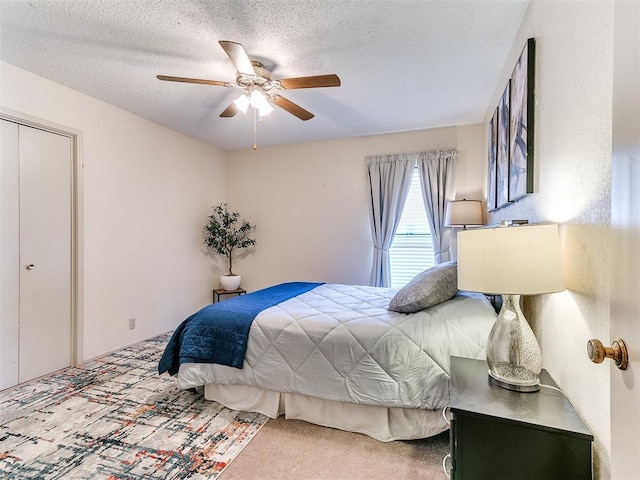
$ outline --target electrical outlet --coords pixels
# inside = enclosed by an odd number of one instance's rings
[[[136,328],[136,319],[135,317],[133,318],[129,318],[129,330],[132,330]]]

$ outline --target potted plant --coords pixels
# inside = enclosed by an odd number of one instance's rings
[[[239,212],[234,211],[230,211],[227,204],[223,203],[213,208],[213,212],[208,218],[208,223],[203,227],[204,244],[216,253],[227,257],[228,261],[228,273],[221,275],[221,282],[223,290],[234,290],[238,288],[242,277],[233,273],[233,258],[236,250],[246,248],[256,244],[256,240],[251,238],[251,234],[255,231],[255,227],[245,220],[240,218]]]

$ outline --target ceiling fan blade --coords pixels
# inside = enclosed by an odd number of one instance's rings
[[[334,74],[328,74],[324,75],[280,79],[279,81],[282,87],[286,89],[317,88],[315,87],[337,87],[341,85],[341,82],[338,76]]]
[[[180,77],[161,75],[157,75],[157,79],[165,81],[180,82],[188,83],[203,84],[217,86],[234,86],[228,82],[212,80],[199,79]]]
[[[224,117],[226,118],[235,116],[238,112],[239,111],[235,104],[232,102],[220,115],[220,117]]]
[[[314,115],[301,107],[282,96],[276,95],[272,101],[279,107],[299,118],[304,121],[308,120],[314,117]]]
[[[242,74],[249,75],[255,75],[254,69],[248,56],[242,45],[238,43],[230,41],[219,41],[219,43],[225,51],[232,61],[237,71]]]

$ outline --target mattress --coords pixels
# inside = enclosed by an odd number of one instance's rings
[[[495,312],[486,298],[480,294],[461,292],[446,302],[412,314],[395,313],[386,309],[396,290],[375,287],[332,284],[324,284],[298,296],[262,311],[251,325],[245,360],[241,369],[216,364],[186,363],[181,365],[177,377],[180,388],[190,388],[208,384],[231,385],[247,385],[276,392],[300,394],[325,400],[375,406],[426,409],[441,409],[449,403],[449,359],[451,355],[482,359],[485,355],[485,342],[495,319]]]

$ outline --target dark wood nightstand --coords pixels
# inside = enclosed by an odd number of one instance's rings
[[[221,297],[223,297],[229,295],[242,295],[247,294],[245,290],[241,288],[239,288],[234,290],[214,289],[213,292],[213,303],[215,303],[221,301]]]
[[[558,390],[542,386],[539,392],[529,393],[520,393],[507,390],[490,383],[488,379],[488,367],[485,361],[456,357],[451,357],[451,378],[450,397],[452,417],[450,434],[451,444],[451,478],[456,480],[465,479],[537,479],[592,479],[592,446],[593,436],[565,396]],[[540,378],[542,384],[558,388],[548,373],[543,369]]]

